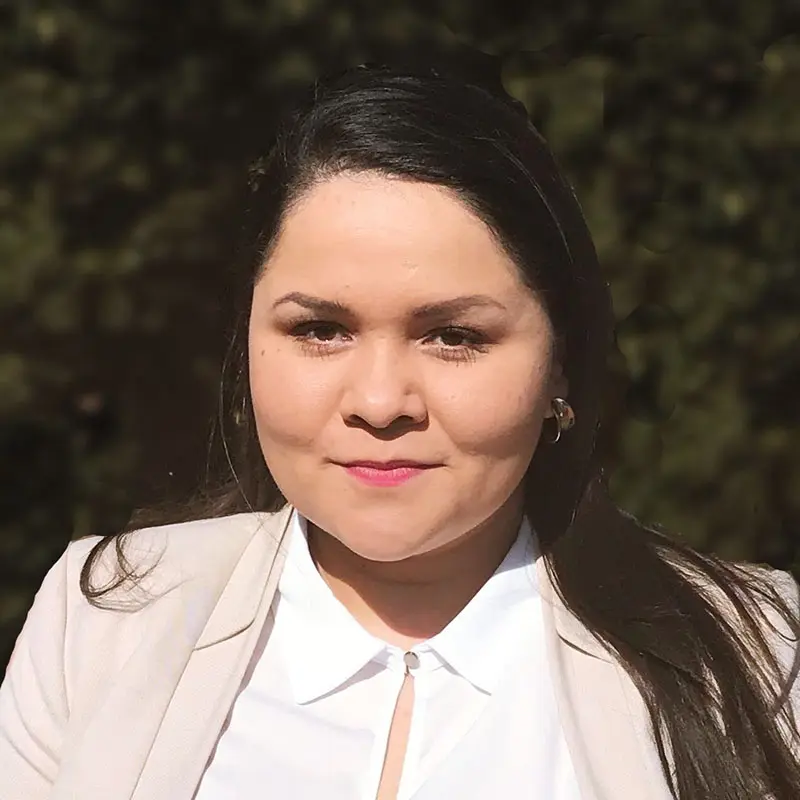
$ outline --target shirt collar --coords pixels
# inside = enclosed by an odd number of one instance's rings
[[[364,629],[334,595],[319,573],[308,548],[306,520],[295,510],[290,523],[288,552],[278,589],[280,594],[280,614],[286,623],[281,637],[291,685],[295,701],[302,704],[310,702],[337,689],[380,653],[386,645]]]
[[[367,632],[338,600],[318,572],[308,548],[306,520],[295,510],[290,523],[288,553],[279,586],[281,613],[284,623],[282,637],[284,656],[295,701],[300,704],[310,702],[339,688],[371,661],[397,662],[399,651]],[[420,653],[425,663],[434,655],[480,690],[491,693],[496,689],[519,639],[520,624],[525,625],[524,618],[534,625],[530,601],[538,597],[534,565],[538,552],[529,524],[524,520],[514,544],[494,574],[444,630],[414,650]]]
[[[492,694],[497,688],[526,631],[534,632],[537,619],[535,601],[539,598],[534,564],[539,553],[536,538],[527,520],[523,520],[516,540],[496,571],[462,610],[441,632],[430,639],[425,645],[440,655],[452,669],[478,688]]]

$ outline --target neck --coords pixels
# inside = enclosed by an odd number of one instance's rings
[[[461,537],[451,546],[396,562],[373,562],[358,556],[331,535],[309,523],[308,538],[311,554],[321,575],[337,598],[367,631],[388,643],[407,649],[436,635],[461,611],[498,568],[517,537],[522,516],[521,502],[509,502],[487,521]]]

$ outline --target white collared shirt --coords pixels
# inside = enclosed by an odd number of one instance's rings
[[[308,549],[304,520],[294,513],[289,548],[271,617],[194,800],[262,800],[375,800],[391,722],[406,669],[405,652],[368,634],[336,598],[316,569]],[[544,638],[535,573],[536,541],[526,523],[498,570],[442,632],[413,649],[414,702],[398,800],[482,800],[494,796],[506,800],[579,800],[578,786],[561,729],[544,652]]]

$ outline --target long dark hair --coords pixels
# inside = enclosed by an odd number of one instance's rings
[[[344,171],[366,171],[448,187],[487,225],[517,265],[527,285],[544,299],[556,334],[578,423],[557,445],[537,447],[526,478],[528,515],[539,537],[548,572],[565,604],[625,667],[644,699],[667,781],[677,799],[796,800],[800,795],[800,764],[788,738],[800,738],[789,700],[789,666],[779,663],[764,608],[775,609],[794,635],[800,634],[796,611],[780,598],[769,574],[695,551],[619,510],[609,497],[597,445],[614,325],[609,295],[579,203],[524,109],[498,86],[490,87],[433,69],[368,66],[352,69],[315,84],[309,95],[286,117],[269,154],[252,170],[248,218],[255,223],[249,254],[252,281],[267,260],[288,210],[318,181]],[[184,519],[280,509],[286,502],[267,470],[257,442],[247,384],[246,315],[242,316],[227,368],[233,377],[222,399],[220,419],[232,477],[185,514]],[[129,530],[99,541],[82,570],[81,591],[97,605],[106,593],[137,577],[123,550],[123,538],[145,522],[141,517]],[[119,577],[114,585],[97,588],[90,583],[94,564],[111,541],[115,542]]]

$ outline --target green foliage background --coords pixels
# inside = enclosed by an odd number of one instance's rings
[[[800,391],[800,3],[790,0],[640,0],[513,3],[438,0],[422,3],[310,0],[170,0],[17,0],[0,6],[0,663],[5,664],[27,608],[45,572],[72,537],[115,530],[135,507],[182,494],[195,487],[206,469],[208,421],[214,412],[219,366],[233,312],[231,266],[239,212],[235,199],[246,166],[265,149],[276,105],[288,90],[330,69],[369,60],[395,47],[471,45],[501,58],[505,86],[526,104],[577,188],[614,292],[620,351],[615,367],[628,389],[609,402],[614,495],[632,513],[727,556],[797,567],[800,556],[800,432],[796,420]]]

